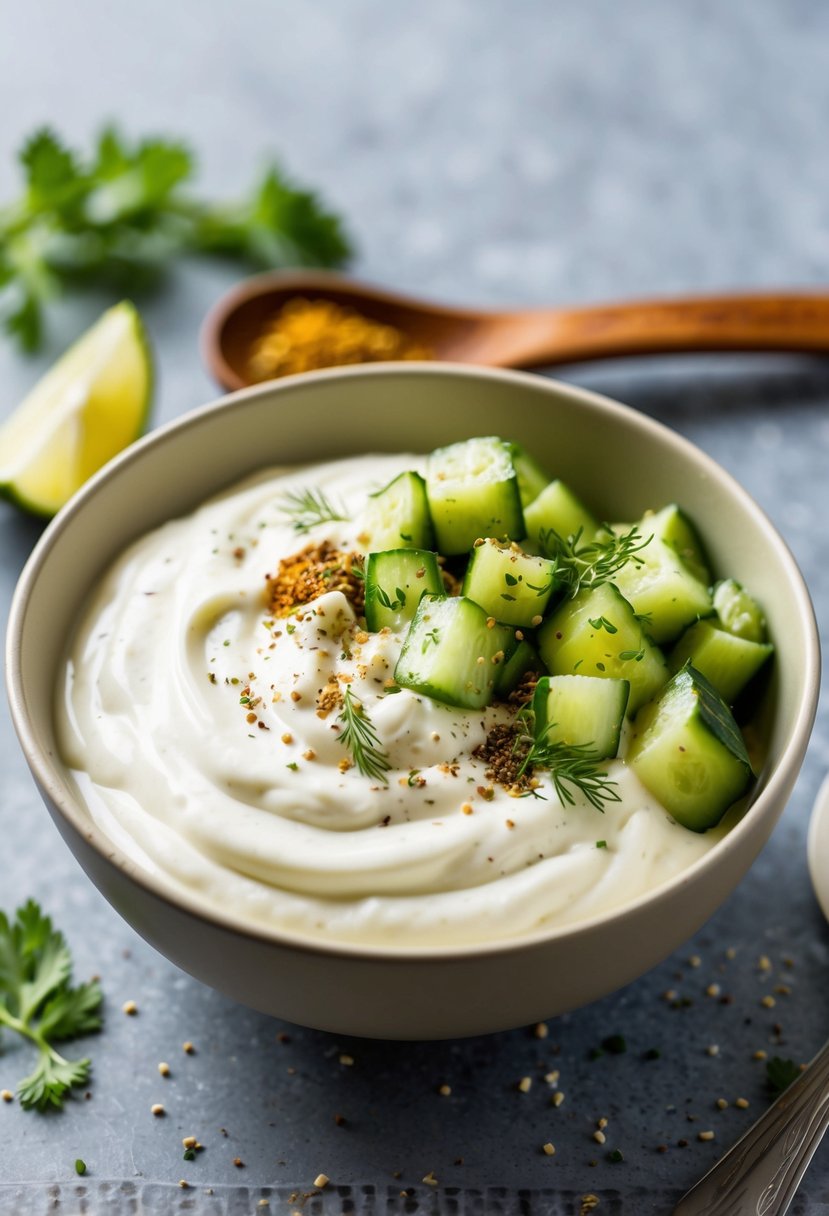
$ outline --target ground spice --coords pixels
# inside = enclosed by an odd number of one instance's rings
[[[268,322],[252,344],[247,361],[247,374],[251,381],[261,381],[325,367],[393,360],[429,359],[433,357],[431,349],[394,326],[376,321],[354,310],[328,300],[296,297],[287,301]]]
[[[359,614],[364,608],[364,580],[355,573],[355,568],[361,569],[361,556],[356,553],[342,553],[327,541],[320,544],[312,544],[295,554],[281,560],[276,574],[267,578],[267,610],[275,617],[287,616],[299,605],[308,603],[329,591],[341,591]]]

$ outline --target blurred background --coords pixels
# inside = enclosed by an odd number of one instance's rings
[[[0,8],[0,208],[20,192],[16,153],[33,130],[47,124],[83,154],[108,120],[133,140],[151,134],[182,138],[197,156],[199,195],[232,200],[273,159],[341,216],[356,249],[350,268],[366,280],[451,303],[490,306],[583,303],[725,288],[823,286],[829,282],[829,6],[819,0],[700,0],[677,6],[658,0],[422,0],[416,7],[364,0],[109,3],[105,0],[4,0]],[[829,938],[807,882],[804,841],[811,800],[829,760],[825,710],[792,806],[749,878],[688,950],[622,993],[551,1025],[544,1041],[530,1029],[466,1043],[413,1045],[347,1043],[260,1017],[190,980],[147,948],[101,899],[73,863],[39,803],[4,711],[0,776],[1,906],[11,909],[31,894],[42,900],[71,938],[79,974],[101,973],[107,1000],[107,1029],[90,1047],[96,1064],[91,1098],[50,1119],[0,1105],[0,1212],[79,1211],[326,1211],[539,1211],[555,1216],[591,1210],[584,1196],[596,1195],[600,1213],[660,1213],[712,1164],[770,1099],[755,1049],[809,1059],[825,1036]],[[722,356],[629,361],[561,369],[559,374],[644,409],[698,442],[741,480],[776,521],[804,569],[827,630],[829,552],[822,523],[829,452],[829,366],[822,360],[779,356]],[[179,260],[154,290],[137,296],[160,366],[154,421],[168,420],[216,395],[198,354],[198,331],[206,310],[247,269],[239,263],[192,257]],[[50,310],[47,341],[35,357],[0,339],[0,417],[5,416],[67,343],[122,294],[96,289],[68,294]],[[14,579],[40,529],[0,501],[0,551],[7,609]],[[764,954],[789,975],[790,996],[774,1014],[760,1010],[757,959]],[[829,1159],[822,1153],[793,1211],[829,1213]],[[181,1162],[181,1136],[194,1132],[208,1147],[194,1166]],[[593,1057],[611,1032],[625,1036],[627,1052]],[[18,1061],[0,1053],[0,1088],[17,1080]],[[557,1110],[544,1077],[555,1069],[567,1101]],[[596,1119],[612,1120],[606,1153],[592,1140]],[[173,1083],[161,1086],[156,1061],[173,1056]],[[331,1188],[306,1200],[320,1169],[332,1177]],[[139,1001],[138,1019],[120,1015],[126,999]],[[150,1104],[165,1100],[167,1120],[151,1119]],[[78,1181],[71,1164],[81,1155],[90,1177]],[[524,1075],[538,1078],[531,1094],[515,1090]],[[714,1143],[697,1142],[698,1129],[716,1127]],[[705,999],[711,981],[732,1000]],[[183,1058],[182,1039],[197,1043],[197,1055]],[[748,1113],[732,1106],[738,1093],[751,1101]]]

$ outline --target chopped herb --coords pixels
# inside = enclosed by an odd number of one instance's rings
[[[617,627],[604,616],[600,616],[595,619],[588,618],[590,625],[598,631],[604,630],[609,634],[614,634],[618,632]]]
[[[340,741],[349,751],[358,769],[363,775],[387,785],[387,774],[391,767],[388,754],[381,749],[375,729],[361,703],[353,697],[350,686],[346,686],[342,710],[338,718],[344,728],[339,737]]]
[[[296,491],[285,493],[280,500],[280,508],[283,514],[292,520],[294,530],[300,533],[306,533],[319,524],[324,522],[345,520],[347,517],[342,506],[333,504],[320,489],[306,488]]]
[[[767,1061],[766,1068],[766,1073],[768,1089],[775,1096],[782,1094],[801,1074],[801,1069],[792,1059],[784,1059],[776,1056]]]
[[[386,591],[378,585],[376,589],[377,598],[382,606],[392,611],[396,611],[406,605],[406,594],[404,590],[398,587],[395,590],[395,598],[393,601]]]
[[[294,771],[298,771],[299,767],[298,762],[289,762],[286,766],[289,770]],[[254,736],[249,736],[252,737]]]
[[[422,652],[423,654],[431,643],[437,645],[439,641],[439,629],[434,628],[426,633],[422,647]]]
[[[619,660],[624,661],[633,660],[631,661],[641,662],[644,658],[644,649],[638,650],[626,650],[618,653]]]
[[[524,707],[515,718],[519,728],[513,750],[528,747],[517,775],[519,779],[537,768],[549,770],[555,791],[562,805],[575,805],[574,789],[579,791],[593,807],[603,812],[605,802],[619,802],[621,798],[615,781],[608,777],[606,771],[601,767],[595,752],[589,745],[578,745],[550,741],[548,736],[555,724],[550,722],[541,738],[534,737],[534,716],[530,707]]]
[[[186,1148],[183,1154],[183,1159],[188,1162],[196,1160],[196,1154],[194,1148]]]
[[[623,1054],[627,1052],[627,1046],[625,1038],[619,1034],[613,1034],[602,1040],[602,1048],[607,1052],[614,1055]]]
[[[596,849],[607,849],[607,844],[606,840],[596,840]]]
[[[87,1167],[85,1162],[80,1158],[75,1160],[74,1166],[76,1173],[80,1176],[85,1175],[87,1171]]]
[[[623,1153],[618,1149],[614,1149],[608,1153],[608,1160],[612,1163],[620,1163],[624,1161]]]
[[[409,787],[413,787],[421,783],[417,779],[421,770],[414,769],[409,772],[407,780],[407,784]]]
[[[643,538],[634,524],[625,534],[612,534],[608,528],[608,539],[581,544],[582,528],[565,540],[554,529],[542,530],[539,538],[543,554],[554,562],[553,577],[569,597],[573,597],[582,589],[592,589],[610,581],[629,561],[641,565],[644,559],[639,556],[640,551],[648,545],[652,537]]]
[[[34,1071],[20,1082],[17,1091],[22,1107],[44,1110],[51,1106],[62,1108],[64,1098],[71,1088],[85,1083],[90,1073],[90,1059],[67,1060],[51,1044],[99,1029],[102,994],[97,980],[71,987],[72,959],[64,938],[34,901],[30,900],[17,910],[12,922],[0,911],[0,1023],[35,1045],[39,1055]]]
[[[516,586],[520,580],[508,572],[504,574],[504,579],[507,586]]]

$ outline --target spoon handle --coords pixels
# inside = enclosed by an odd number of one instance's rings
[[[748,294],[645,301],[572,309],[523,313],[525,323],[521,337],[513,330],[515,349],[510,362],[521,367],[630,355],[727,350],[757,350],[829,353],[829,295],[779,292],[772,294]]]
[[[686,1194],[674,1210],[673,1216],[783,1216],[829,1124],[829,1046],[828,1042],[807,1068],[703,1179]]]

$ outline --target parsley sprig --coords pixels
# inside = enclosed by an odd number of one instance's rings
[[[352,694],[350,687],[346,686],[342,710],[337,719],[344,727],[338,739],[350,752],[356,766],[361,773],[373,780],[388,784],[387,774],[392,767],[388,754],[382,750],[375,728],[363,706]]]
[[[534,725],[535,718],[531,707],[524,707],[516,717],[517,734],[514,746],[515,751],[526,750],[517,775],[519,779],[530,774],[537,768],[548,770],[556,794],[562,806],[575,805],[577,792],[599,811],[603,812],[605,803],[621,801],[617,783],[610,778],[598,759],[595,750],[586,744],[570,744],[551,740],[549,736],[554,724],[550,723],[540,737],[536,737]],[[530,790],[537,797],[544,797],[535,790]]]
[[[555,529],[542,529],[539,539],[543,554],[554,562],[553,580],[569,597],[573,597],[582,589],[591,589],[611,581],[620,570],[631,561],[641,566],[644,560],[639,554],[650,542],[652,536],[643,537],[635,524],[627,532],[615,534],[608,527],[599,534],[603,537],[582,544],[582,529],[564,539]]]
[[[341,521],[347,518],[343,507],[330,501],[321,489],[314,488],[303,488],[296,491],[288,492],[281,496],[279,503],[281,512],[292,520],[294,531],[305,534],[320,523],[332,521]]]
[[[42,344],[44,308],[66,286],[91,280],[131,292],[159,280],[173,255],[191,253],[222,255],[264,268],[288,265],[340,266],[350,255],[350,245],[340,221],[313,193],[296,186],[276,164],[268,168],[249,194],[238,201],[215,204],[197,199],[183,188],[196,169],[191,149],[176,139],[151,138],[130,144],[111,126],[102,131],[90,155],[84,158],[63,144],[57,134],[48,128],[37,130],[18,153],[25,183],[20,197],[0,210],[0,301],[5,329],[27,350],[34,351]]]
[[[35,1068],[17,1087],[22,1107],[44,1110],[51,1106],[60,1108],[69,1089],[87,1082],[91,1066],[90,1059],[68,1060],[55,1049],[54,1043],[99,1029],[102,995],[98,982],[94,980],[75,987],[71,985],[72,959],[64,937],[32,899],[17,910],[13,922],[0,910],[0,1024],[15,1032],[35,1045],[38,1054]]]

